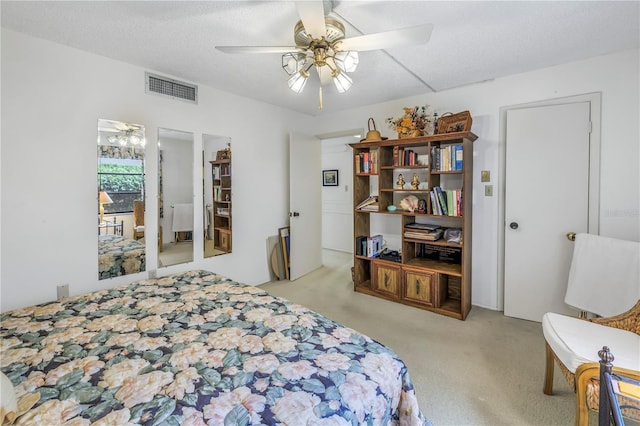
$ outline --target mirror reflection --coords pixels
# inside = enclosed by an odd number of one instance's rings
[[[158,128],[159,164],[158,168],[159,180],[158,186],[159,194],[159,239],[158,262],[160,267],[174,265],[193,261],[193,236],[194,222],[193,199],[193,133],[169,129]]]
[[[203,134],[203,203],[205,207],[204,218],[204,258],[211,257],[232,252],[232,222],[231,189],[232,174],[231,161],[231,141],[229,137]]]
[[[98,148],[97,152],[98,164],[98,208],[99,280],[145,271],[146,265],[144,233],[145,167],[145,130],[143,125],[100,119],[98,123]]]

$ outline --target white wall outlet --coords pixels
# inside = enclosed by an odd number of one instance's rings
[[[58,300],[69,297],[69,286],[68,284],[64,284],[64,285],[57,286],[57,298]]]
[[[148,273],[148,275],[150,279],[153,279],[157,278],[157,270],[149,270]]]

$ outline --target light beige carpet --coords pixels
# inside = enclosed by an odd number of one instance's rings
[[[261,285],[266,291],[304,305],[330,318],[366,334],[396,351],[408,366],[424,414],[435,426],[444,425],[573,425],[575,396],[556,367],[553,396],[544,395],[542,391],[544,374],[544,341],[540,323],[506,317],[499,312],[473,306],[466,322],[354,292],[350,272],[353,258],[349,254],[325,250],[323,267],[295,281],[277,281]],[[591,413],[591,425],[597,425],[597,414]]]
[[[193,245],[192,241],[183,241],[176,243],[167,243],[163,245],[163,251],[158,253],[159,261],[159,266],[162,267],[189,262],[193,261]]]

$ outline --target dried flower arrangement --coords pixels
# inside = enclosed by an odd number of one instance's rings
[[[420,136],[433,133],[433,117],[428,114],[429,105],[423,105],[425,106],[403,107],[404,115],[399,118],[394,118],[392,117],[385,119],[391,129],[397,132],[399,138]]]

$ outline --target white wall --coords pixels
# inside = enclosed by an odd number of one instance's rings
[[[326,139],[321,141],[322,153],[322,170],[338,170],[338,186],[323,186],[322,191],[322,244],[323,248],[353,253],[353,206],[352,177],[354,160],[351,147],[347,144],[359,141],[353,137],[339,137],[341,138]]]
[[[640,118],[639,50],[634,50],[549,68],[434,94],[430,93],[399,100],[312,118],[201,86],[198,106],[144,94],[143,69],[2,29],[1,227],[2,231],[0,301],[1,311],[55,299],[57,284],[70,283],[71,295],[128,282],[139,276],[97,281],[97,244],[95,236],[96,180],[95,144],[98,118],[145,124],[148,136],[149,212],[157,210],[157,127],[162,127],[194,132],[194,193],[202,194],[202,133],[228,135],[233,140],[234,182],[234,253],[203,260],[202,221],[195,221],[195,262],[159,270],[159,275],[195,268],[212,269],[240,281],[255,284],[269,279],[265,240],[288,221],[288,135],[291,130],[320,135],[364,126],[370,116],[382,123],[386,117],[400,115],[403,106],[429,104],[439,112],[470,110],[474,121],[472,130],[480,137],[474,144],[474,188],[480,188],[480,170],[491,170],[493,185],[501,192],[504,184],[499,173],[500,107],[593,92],[602,92],[600,234],[640,241]],[[485,197],[473,189],[473,304],[496,309],[500,308],[498,283],[498,197]],[[157,268],[157,247],[147,238],[148,271]],[[147,214],[146,224],[155,229],[157,216]],[[193,209],[202,213],[202,200],[196,197]],[[381,129],[383,136],[395,137],[389,129]],[[255,206],[269,206],[258,212]]]
[[[147,277],[146,273],[98,281],[96,222],[96,143],[98,118],[145,124],[147,137],[147,212],[145,220],[148,230],[157,228],[157,164],[157,128],[177,129],[194,133],[193,170],[194,194],[202,194],[202,134],[228,135],[233,141],[234,163],[234,249],[232,254],[203,259],[203,220],[195,222],[194,262],[160,269],[158,275],[198,268],[216,271],[239,281],[255,284],[270,280],[265,250],[266,238],[288,223],[288,135],[290,130],[303,130],[308,120],[306,116],[203,86],[199,87],[199,105],[144,94],[144,72],[148,70],[11,31],[2,28],[1,51],[1,151],[1,205],[2,215],[0,306],[1,311],[56,299],[56,286],[68,283],[72,295],[109,287]],[[147,240],[147,270],[157,270],[157,247],[150,235]],[[203,212],[202,197],[195,197],[194,211]],[[268,206],[258,212],[255,206]]]
[[[498,286],[498,216],[501,208],[497,191],[493,197],[486,197],[481,193],[480,170],[491,170],[491,180],[497,190],[503,191],[504,182],[499,174],[499,156],[500,130],[499,109],[504,106],[595,92],[602,92],[600,235],[640,241],[640,119],[639,50],[632,50],[507,77],[484,83],[436,93],[431,93],[322,116],[313,122],[317,134],[327,133],[353,128],[367,122],[368,117],[373,117],[379,122],[384,122],[384,118],[400,116],[403,107],[428,104],[439,113],[469,110],[473,118],[472,131],[480,137],[474,144],[473,203],[473,304],[500,310],[501,290]],[[383,136],[396,137],[390,129],[380,129]]]

